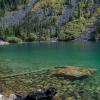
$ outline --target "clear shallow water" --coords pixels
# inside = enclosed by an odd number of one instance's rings
[[[37,43],[31,43],[16,45],[0,46],[0,64],[1,66],[11,68],[11,69],[20,71],[29,70],[33,69],[34,70],[50,68],[57,66],[63,66],[68,65],[72,66],[89,67],[97,68],[99,71],[100,67],[100,42],[81,42],[74,41],[70,42],[65,42],[45,43],[41,43],[35,42]]]
[[[68,42],[48,43],[30,43],[18,45],[16,45],[0,46],[0,67],[6,68],[10,68],[16,71],[22,71],[43,69],[51,68],[57,66],[65,66],[67,65],[85,67],[91,67],[96,68],[98,69],[98,73],[91,76],[83,80],[70,80],[66,78],[66,79],[62,77],[58,77],[54,75],[52,75],[52,70],[46,70],[36,71],[33,73],[26,75],[19,76],[15,76],[10,78],[5,78],[5,81],[0,80],[0,85],[5,91],[5,86],[7,90],[18,91],[22,91],[22,93],[28,93],[31,91],[39,89],[46,89],[52,86],[56,87],[58,91],[59,92],[57,93],[62,95],[60,96],[64,98],[60,100],[66,100],[66,96],[67,97],[73,96],[73,100],[78,100],[80,97],[80,100],[100,100],[100,51],[100,42],[81,42],[73,41],[72,42]],[[6,72],[7,73],[12,74],[11,71],[11,70],[6,70],[9,72]],[[3,75],[5,74],[5,71],[4,73]]]

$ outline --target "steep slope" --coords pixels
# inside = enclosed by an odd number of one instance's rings
[[[4,2],[5,3],[1,2],[0,0],[1,4],[2,4],[0,7],[2,12],[3,10],[5,11],[4,15],[1,16],[0,27],[0,38],[4,40],[7,40],[8,37],[15,37],[20,38],[25,41],[42,40],[50,40],[50,38],[55,37],[56,37],[60,40],[70,40],[78,37],[80,33],[84,30],[84,28],[91,24],[92,23],[89,23],[88,19],[92,21],[90,22],[94,22],[96,20],[96,16],[100,15],[99,14],[99,11],[100,9],[98,8],[99,0],[57,0],[18,0],[16,3],[16,0],[3,0]],[[77,31],[75,28],[75,27],[80,29]],[[78,24],[82,25],[82,27],[78,26]],[[87,23],[82,23],[85,21]],[[74,25],[76,26],[73,26]]]

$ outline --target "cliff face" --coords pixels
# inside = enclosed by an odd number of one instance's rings
[[[82,32],[80,36],[80,37],[82,40],[95,41],[96,39],[96,28],[93,24],[92,26],[85,29],[86,30]]]
[[[49,3],[49,2],[46,3],[48,3],[45,8],[45,4],[44,3],[44,8],[41,8],[41,1],[42,1],[46,2],[46,0],[41,0],[40,2],[40,4],[39,4],[39,0],[31,0],[33,1],[27,0],[28,4],[27,2],[27,5],[19,7],[22,8],[14,11],[8,12],[6,12],[4,16],[1,20],[2,24],[6,27],[7,26],[12,26],[20,24],[19,23],[19,22],[23,21],[24,16],[25,18],[27,14],[31,12],[32,14],[32,15],[39,12],[39,14],[37,16],[41,14],[41,16],[46,17],[48,17],[48,15],[53,16],[49,14],[54,11],[55,13],[54,8],[51,7]],[[70,0],[66,2],[70,2],[66,4],[66,3],[64,4],[63,5],[58,2],[59,6],[56,4],[57,2],[57,0],[54,1],[56,1],[55,5],[54,6],[58,6],[57,9],[58,7],[58,11],[59,9],[63,10],[59,12],[60,11],[57,12],[61,14],[59,14],[53,15],[57,17],[58,17],[56,22],[56,26],[60,27],[67,23],[69,20],[69,19],[73,17],[73,14],[76,7],[78,6],[79,0]],[[94,3],[93,7],[90,9],[90,13],[92,17],[92,15],[94,10],[92,9],[95,9],[96,4]],[[34,6],[37,6],[37,8],[37,9],[34,10]],[[63,6],[61,9],[60,6]],[[64,3],[64,0],[62,0],[63,2]],[[40,7],[40,9],[38,8],[38,7]],[[54,0],[49,0],[52,1]],[[33,8],[33,13],[32,11]],[[89,0],[85,0],[87,1]],[[45,16],[44,14],[45,12]],[[58,0],[59,1],[61,0]],[[40,5],[40,6],[38,6],[39,5]],[[47,6],[48,5],[50,6]]]
[[[89,0],[93,2],[91,7],[88,5],[92,3],[87,0],[82,1],[78,0],[41,0],[21,0],[21,2],[18,1],[18,2],[12,0],[4,0],[6,6],[6,3],[8,8],[9,9],[5,8],[6,9],[3,17],[1,17],[0,26],[1,34],[0,32],[0,37],[2,38],[6,38],[8,33],[9,35],[10,36],[15,35],[16,37],[20,37],[25,40],[29,35],[30,37],[30,33],[35,33],[38,39],[43,39],[43,40],[47,38],[48,40],[48,36],[50,39],[53,35],[54,38],[55,36],[58,37],[58,35],[63,28],[67,25],[67,23],[77,19],[80,19],[80,15],[82,17],[86,16],[86,13],[88,12],[89,13],[88,18],[93,16],[93,14],[94,14],[99,2],[98,1],[100,0]],[[84,9],[85,7],[88,11],[84,11]],[[1,5],[1,8],[5,5]],[[2,33],[4,33],[4,36],[2,36]],[[13,3],[11,2],[13,1]],[[69,36],[69,33],[68,34]],[[83,35],[82,36],[83,38]]]
[[[32,4],[33,6],[35,4],[37,0],[33,0],[29,2],[28,0],[29,3],[27,5],[23,6],[19,9],[11,11],[6,11],[4,15],[5,16],[1,18],[1,27],[3,25],[4,27],[15,26],[13,25],[17,26],[15,25],[20,25],[21,22],[22,24],[24,20],[23,20],[25,16],[26,18],[26,16],[30,11],[31,13],[32,8]]]

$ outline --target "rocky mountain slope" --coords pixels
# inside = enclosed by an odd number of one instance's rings
[[[0,8],[1,15],[0,20],[0,38],[7,41],[13,40],[14,41],[19,41],[19,38],[24,41],[44,40],[50,40],[50,39],[55,37],[59,39],[57,40],[71,40],[76,38],[79,37],[80,33],[85,30],[86,26],[87,27],[96,21],[96,17],[100,14],[100,10],[99,5],[100,1],[98,0],[48,0],[17,0],[19,1],[13,0],[0,0],[1,3]]]

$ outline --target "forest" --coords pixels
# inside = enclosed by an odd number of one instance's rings
[[[0,0],[0,39],[6,41],[13,43],[19,43],[23,41],[30,42],[37,40],[35,41],[47,41],[52,39],[56,39],[60,41],[67,41],[75,39],[81,36],[79,35],[88,27],[89,27],[94,24],[96,25],[96,34],[99,34],[100,32],[99,28],[100,26],[100,0],[48,0],[50,1],[46,0]]]

